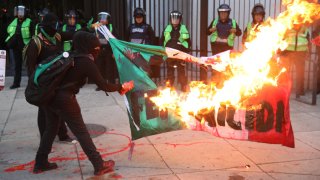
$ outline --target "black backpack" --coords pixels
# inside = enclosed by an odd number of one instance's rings
[[[36,69],[29,78],[27,86],[25,92],[26,101],[31,104],[38,106],[45,106],[51,101],[55,94],[55,91],[59,88],[64,76],[69,69],[74,66],[74,58],[77,57],[87,56],[88,55],[71,54],[73,53],[64,52],[64,53],[48,57],[39,64]],[[77,83],[71,83],[70,86],[71,86]]]

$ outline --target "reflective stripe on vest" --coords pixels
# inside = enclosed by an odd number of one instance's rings
[[[39,26],[39,22],[37,25],[36,23],[35,30],[35,35],[38,35],[39,34],[38,30]]]
[[[189,39],[190,38],[189,33],[185,25],[181,24],[179,32],[180,32],[179,42],[186,48],[189,48],[189,43],[188,45],[187,39]],[[171,38],[171,34],[173,27],[172,29],[172,25],[168,25],[165,30],[164,33],[164,44],[162,45],[166,46],[166,45],[169,41]]]
[[[308,49],[308,38],[307,40],[308,29],[304,27],[298,32],[295,30],[289,30],[287,33],[287,38],[284,40],[288,43],[288,47],[286,49],[286,50],[291,51],[307,51]]]
[[[249,42],[253,39],[254,36],[252,30],[253,32],[252,27],[252,23],[248,23],[247,28],[247,33],[246,40],[244,41]]]
[[[65,51],[70,51],[71,49],[72,43],[71,45],[72,41],[73,40],[68,40],[70,41],[64,41],[64,48],[63,46],[64,50]],[[62,32],[66,32],[67,30],[67,26],[68,25],[64,24],[62,30]],[[76,27],[75,31],[77,31],[81,29],[81,25],[80,24],[76,24]]]
[[[30,28],[31,20],[28,18],[26,18],[23,22],[21,26],[21,33],[23,41],[25,45],[29,43],[31,39]],[[14,36],[18,22],[18,18],[15,18],[8,27],[7,30],[7,31],[9,35],[6,39],[5,42],[8,42],[11,37]]]
[[[234,43],[235,35],[234,33],[230,33],[227,40],[229,46],[233,47]],[[213,43],[214,41],[215,43],[218,37],[218,34],[217,29],[216,31],[212,33],[211,38],[211,42]],[[212,24],[213,29],[215,26],[216,28],[216,24],[217,25],[219,20],[217,19],[216,18]],[[235,29],[236,27],[236,22],[233,18],[232,20],[232,28]]]

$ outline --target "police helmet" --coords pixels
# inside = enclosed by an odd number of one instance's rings
[[[142,16],[145,17],[146,15],[145,11],[141,8],[136,8],[134,11],[134,17],[138,16]]]
[[[182,17],[182,13],[178,11],[174,10],[176,11],[172,11],[170,14],[170,18],[171,22],[174,20],[179,20],[179,23],[181,23]]]
[[[259,3],[257,5],[256,3],[252,9],[252,13],[251,11],[252,16],[253,18],[255,14],[261,14],[264,18],[265,14],[265,10],[263,5]]]
[[[25,6],[21,5],[14,7],[14,16],[20,16],[25,17],[26,15],[26,10]]]
[[[50,12],[49,9],[45,8],[43,9],[42,10],[38,12],[38,16],[43,17]]]
[[[218,8],[217,11],[220,12],[229,12],[230,14],[231,9],[229,5],[225,4],[221,4]]]
[[[65,15],[66,18],[77,18],[78,16],[77,12],[74,10],[69,10]]]
[[[98,21],[108,21],[110,24],[111,16],[108,12],[100,12],[98,15]]]

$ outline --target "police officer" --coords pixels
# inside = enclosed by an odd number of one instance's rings
[[[207,34],[211,36],[210,40],[211,44],[212,55],[215,55],[222,52],[233,49],[235,38],[236,36],[240,36],[242,33],[239,27],[234,19],[230,19],[229,17],[230,15],[231,9],[228,4],[223,4],[218,7],[217,11],[218,11],[219,18],[213,20],[209,26],[207,30]],[[200,76],[201,80],[206,81],[207,79],[207,72],[202,68],[201,67]],[[222,75],[217,71],[213,70],[213,75],[216,80],[220,79],[220,75]]]
[[[183,24],[182,23],[182,13],[178,11],[172,11],[170,14],[170,24],[166,26],[165,30],[163,31],[163,35],[161,38],[160,42],[162,42],[164,47],[168,47],[176,49],[185,52],[189,52],[191,47],[190,35],[189,34],[187,27]],[[174,59],[168,59],[167,62],[167,83],[171,85],[173,85],[175,80],[175,76],[174,74],[175,68],[177,69],[178,73],[178,82],[181,86],[181,90],[184,91],[186,90],[187,80],[185,63],[178,61]]]
[[[67,23],[62,26],[62,32],[73,32],[77,31],[81,29],[81,25],[77,23],[78,14],[77,14],[75,10],[69,10],[68,13],[65,14],[65,17],[67,21]],[[64,51],[70,51],[72,46],[72,41],[70,40],[68,41],[64,41],[64,43],[63,47]]]
[[[260,30],[258,30],[260,25],[263,23],[265,16],[265,10],[263,5],[259,3],[257,4],[255,4],[253,8],[251,13],[253,21],[248,23],[248,24],[244,32],[242,39],[242,43],[249,42],[254,38],[255,38],[255,34]]]
[[[45,8],[38,13],[38,18],[39,16],[38,22],[35,27],[35,35],[38,35],[40,30],[39,29],[39,25],[43,20],[44,16],[49,13],[49,9]]]
[[[7,46],[13,50],[15,62],[15,70],[14,81],[12,85],[11,84],[10,89],[14,89],[20,87],[21,78],[22,64],[22,51],[24,46],[29,43],[30,40],[32,36],[33,31],[32,27],[33,27],[31,19],[27,18],[26,17],[26,10],[25,6],[16,6],[14,9],[14,13],[17,17],[8,25],[7,30],[8,36],[5,41],[7,44]]]
[[[141,8],[137,7],[134,11],[134,20],[135,22],[128,27],[128,31],[126,39],[127,41],[140,44],[145,44],[156,45],[155,38],[154,30],[153,29],[150,25],[146,23],[146,15],[145,11]],[[149,76],[152,78],[156,78],[160,77],[160,65],[151,65],[150,63],[150,67]]]
[[[105,79],[110,83],[115,83],[115,81],[118,76],[118,74],[116,64],[113,55],[111,47],[108,42],[102,34],[95,28],[95,33],[99,40],[101,45],[101,50],[96,60],[96,65],[97,65],[100,72]],[[98,22],[97,22],[92,26],[94,27],[99,26],[97,25],[102,25],[108,28],[108,29],[116,38],[117,34],[115,29],[111,21],[111,15],[107,12],[100,12],[98,15]],[[98,87],[96,90],[100,90]]]
[[[146,16],[145,11],[141,8],[136,8],[134,11],[134,17],[135,23],[131,24],[128,29],[128,39],[126,39],[130,42],[141,44],[154,44],[154,32],[152,27],[148,24],[146,24]]]
[[[297,98],[305,94],[304,89],[304,81],[305,61],[309,48],[309,34],[308,29],[305,25],[299,24],[294,24],[292,29],[288,30],[285,35],[284,40],[285,41],[287,42],[288,46],[284,51],[280,52],[280,57],[281,61],[288,71],[289,71],[292,66],[295,66],[296,70],[296,96]]]

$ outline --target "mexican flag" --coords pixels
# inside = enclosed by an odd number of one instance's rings
[[[291,126],[289,110],[289,99],[291,87],[291,83],[289,76],[283,75],[280,79],[280,85],[275,87],[273,86],[266,86],[255,96],[248,100],[250,103],[244,108],[239,109],[222,105],[218,108],[201,115],[200,119],[190,116],[194,124],[186,126],[185,122],[181,120],[179,116],[172,112],[168,111],[162,111],[149,99],[158,95],[158,86],[149,78],[150,70],[150,65],[162,64],[168,58],[173,58],[181,60],[210,66],[219,71],[225,71],[226,64],[216,62],[217,56],[197,58],[183,52],[174,49],[157,46],[138,44],[118,40],[112,36],[108,29],[102,26],[98,29],[110,43],[116,61],[121,83],[133,80],[135,85],[134,89],[127,93],[125,97],[131,130],[132,138],[134,140],[147,136],[182,129],[188,127],[189,129],[206,131],[216,136],[227,138],[260,142],[278,144],[290,147],[294,147],[294,142],[293,131]],[[230,52],[224,52],[218,56],[229,56]]]

